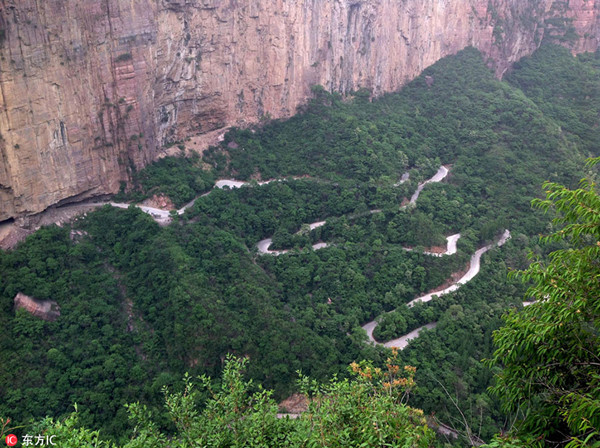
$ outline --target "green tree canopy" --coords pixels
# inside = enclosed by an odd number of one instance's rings
[[[546,200],[534,200],[534,205],[544,210],[554,209],[557,213],[554,223],[562,227],[543,239],[555,242],[565,240],[571,243],[571,248],[558,250],[551,254],[548,263],[536,259],[527,270],[518,273],[524,280],[533,284],[528,293],[535,303],[521,311],[513,311],[506,318],[506,325],[495,333],[494,338],[497,348],[490,364],[503,367],[492,390],[503,399],[505,410],[519,415],[515,434],[529,439],[531,446],[600,446],[600,200],[594,181],[584,179],[575,191],[553,183],[545,183]],[[589,166],[600,162],[598,158],[590,160]]]
[[[407,397],[414,386],[415,367],[407,366],[402,369],[396,364],[396,356],[389,358],[385,369],[375,368],[368,362],[352,363],[350,369],[355,377],[350,380],[332,379],[328,384],[322,384],[301,375],[300,383],[303,391],[310,401],[307,411],[294,419],[277,417],[277,406],[270,393],[243,379],[243,372],[248,360],[228,356],[220,385],[215,387],[210,378],[202,376],[200,380],[209,397],[202,408],[197,405],[201,402],[201,395],[187,375],[184,391],[172,394],[165,389],[166,409],[174,427],[166,434],[154,422],[151,414],[144,404],[127,405],[130,417],[137,425],[130,440],[121,446],[125,448],[149,448],[169,446],[174,448],[225,447],[382,447],[429,448],[435,439],[433,431],[426,426],[423,411],[406,406]],[[115,448],[120,445],[103,442],[98,432],[79,427],[76,412],[63,421],[46,418],[34,430],[52,437],[64,447]]]

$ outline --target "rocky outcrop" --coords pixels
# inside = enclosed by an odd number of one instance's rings
[[[19,292],[14,299],[14,306],[15,310],[20,309],[24,309],[32,315],[41,319],[48,321],[55,321],[60,315],[60,309],[56,302],[48,300],[39,300]]]
[[[571,48],[574,53],[589,52],[593,52],[598,49],[600,26],[600,2],[597,0],[570,0],[568,1],[554,1],[550,10],[545,19],[546,37],[551,37],[556,42]]]
[[[562,41],[576,52],[596,49],[599,41],[600,0],[300,0],[294,2],[279,0],[0,0],[0,220],[40,212],[50,205],[116,191],[133,171],[159,156],[163,145],[232,125],[245,125],[267,117],[289,117],[309,96],[313,84],[344,93],[366,86],[376,95],[397,89],[436,61],[469,45],[479,48],[499,76],[517,59],[537,48],[549,26],[556,37],[566,33],[571,38]]]

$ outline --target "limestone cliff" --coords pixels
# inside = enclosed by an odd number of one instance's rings
[[[116,191],[134,167],[139,168],[158,156],[164,144],[231,125],[244,125],[266,116],[287,117],[310,96],[310,86],[316,84],[344,93],[364,86],[378,94],[397,89],[436,61],[471,44],[482,51],[499,76],[516,60],[536,49],[549,28],[556,37],[568,33],[571,38],[563,41],[577,52],[597,49],[599,37],[600,0],[257,0],[0,0],[0,219],[35,213],[53,204]]]

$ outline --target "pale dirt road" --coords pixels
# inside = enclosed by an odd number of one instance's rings
[[[412,307],[418,302],[427,302],[432,300],[433,296],[441,296],[457,290],[461,285],[465,284],[474,278],[479,273],[481,256],[495,246],[499,247],[506,243],[510,237],[510,230],[505,230],[503,234],[496,243],[492,243],[477,250],[471,257],[469,269],[459,280],[447,288],[443,290],[427,294],[414,299],[406,305]],[[387,346],[390,342],[407,340],[405,338],[409,337],[410,333],[392,341],[381,343],[377,341],[373,338],[373,332],[378,323],[374,319],[361,327],[366,331],[370,341],[373,343]]]

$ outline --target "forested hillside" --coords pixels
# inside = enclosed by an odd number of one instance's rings
[[[269,122],[255,129],[229,131],[222,144],[204,153],[202,160],[166,159],[137,174],[138,184],[128,198],[138,199],[162,192],[179,206],[197,197],[195,204],[163,228],[134,206],[124,211],[106,206],[66,226],[43,228],[11,252],[0,252],[0,322],[5,332],[0,344],[0,414],[20,424],[46,416],[65,417],[77,402],[80,424],[100,429],[102,437],[123,441],[131,437],[125,404],[139,401],[153,410],[158,427],[167,433],[173,429],[163,409],[162,386],[181,392],[183,374],[220,376],[227,354],[249,358],[246,375],[281,399],[297,390],[297,371],[323,382],[335,374],[344,379],[352,361],[370,360],[376,368],[384,366],[390,350],[370,344],[361,325],[378,317],[375,338],[385,342],[427,323],[438,322],[399,354],[398,364],[416,366],[416,388],[408,402],[444,424],[487,441],[510,421],[500,408],[498,399],[487,392],[495,371],[480,361],[493,355],[492,334],[509,308],[520,308],[526,288],[519,280],[507,277],[508,270],[527,268],[529,251],[542,256],[565,245],[562,241],[540,247],[538,235],[548,231],[552,216],[530,208],[532,199],[543,196],[542,183],[548,180],[574,187],[583,175],[584,158],[599,154],[600,54],[573,57],[564,49],[548,46],[518,64],[503,82],[495,79],[476,50],[467,49],[432,66],[400,92],[370,101],[368,92],[357,92],[352,100],[315,88],[313,101],[290,120]],[[405,303],[452,281],[452,275],[465,270],[473,253],[485,244],[495,242],[506,228],[513,238],[483,255],[480,274],[455,292],[409,309]],[[12,307],[17,292],[59,303],[61,316],[54,322],[44,321]],[[216,178],[286,180],[231,189],[209,189]],[[450,169],[445,181],[426,185],[414,206],[403,207],[421,182],[430,177],[443,164]],[[436,258],[423,252],[459,232],[458,253]],[[272,248],[295,250],[280,256],[258,254],[257,242],[273,237]],[[311,250],[312,243],[328,243],[326,248]],[[194,396],[200,404],[209,396],[204,392]],[[311,231],[305,224],[327,221]],[[399,183],[406,171],[410,179]]]

